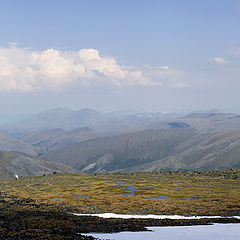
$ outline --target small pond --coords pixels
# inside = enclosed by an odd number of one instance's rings
[[[163,195],[161,196],[149,198],[146,199],[168,199],[172,197],[168,196],[165,196]]]
[[[73,199],[81,199],[85,198],[86,199],[91,197],[89,196],[74,196]]]

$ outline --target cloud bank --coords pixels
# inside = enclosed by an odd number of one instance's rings
[[[0,46],[0,91],[12,92],[11,91],[33,92],[46,90],[51,91],[64,91],[68,88],[87,86],[104,86],[108,85],[116,87],[131,86],[162,86],[162,80],[170,79],[174,79],[178,76],[180,72],[173,68],[167,66],[140,68],[124,66],[117,63],[116,59],[109,57],[102,57],[97,49],[83,49],[79,51],[62,51],[54,49],[49,49],[42,51],[36,51],[26,48],[19,48],[16,44],[6,48]]]

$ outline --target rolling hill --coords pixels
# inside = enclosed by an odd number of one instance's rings
[[[225,131],[215,131],[202,133],[195,136],[183,143],[178,146],[174,149],[174,153],[165,158],[140,166],[135,167],[130,170],[134,171],[148,171],[171,170],[177,170],[181,169],[188,170],[198,170],[219,169],[236,168],[240,168],[240,130],[230,131],[223,130]]]
[[[183,142],[194,136],[197,132],[196,130],[189,128],[180,129],[148,130],[115,136],[111,136],[102,138],[94,139],[71,145],[67,147],[51,152],[44,157],[44,160],[52,162],[57,162],[66,164],[78,170],[85,172],[108,171],[114,171],[123,169],[149,162],[166,157],[172,153],[173,149]]]
[[[0,151],[0,179],[5,178],[9,178],[13,177],[16,173],[19,176],[40,176],[44,174],[53,174],[54,172],[59,173],[77,173],[77,171],[65,165],[47,162],[43,160],[38,159],[29,157],[22,154],[11,152],[6,152]]]
[[[0,151],[11,151],[23,153],[33,156],[37,156],[40,150],[37,148],[26,143],[24,143],[9,135],[8,133],[0,132]]]
[[[87,127],[83,127],[85,128],[79,128],[71,130],[66,130],[59,128],[33,132],[28,134],[21,138],[20,139],[21,141],[25,143],[41,149],[45,152],[53,151],[72,144],[75,143],[85,141],[94,138],[104,135],[95,131],[94,131]]]
[[[74,144],[62,149],[48,153],[44,159],[48,161],[59,161],[84,172],[113,171],[149,171],[172,170],[200,170],[236,168],[240,168],[240,130],[229,130],[199,131],[189,128],[175,128],[173,129],[149,130],[122,135],[90,140],[78,144]]]

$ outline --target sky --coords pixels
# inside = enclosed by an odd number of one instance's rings
[[[231,112],[240,112],[240,5],[240,0],[204,0],[200,1],[186,0],[82,0],[43,0],[39,1],[25,0],[0,0],[0,107],[2,115],[24,115],[36,113],[50,108],[63,107],[78,109],[89,107],[101,111],[135,110],[148,111],[194,111],[215,109]]]

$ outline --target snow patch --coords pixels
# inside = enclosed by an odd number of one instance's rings
[[[156,215],[152,214],[146,215],[131,215],[119,214],[111,213],[93,214],[83,214],[73,213],[74,215],[79,216],[93,216],[105,218],[117,218],[128,219],[135,218],[148,219],[152,218],[153,219],[193,219],[212,218],[224,218],[226,217],[218,216],[189,216],[171,215]],[[227,218],[231,218],[233,217],[239,219],[240,219],[240,216],[233,216]]]
[[[151,240],[158,240],[162,239],[173,240],[193,240],[191,239],[198,240],[232,240],[239,239],[240,228],[240,224],[213,224],[215,225],[193,226],[188,226],[166,227],[148,227],[147,229],[152,231],[150,232],[124,232],[109,234],[94,233],[84,234],[82,235],[92,236],[101,239],[127,240],[131,239],[146,240],[146,239]]]

